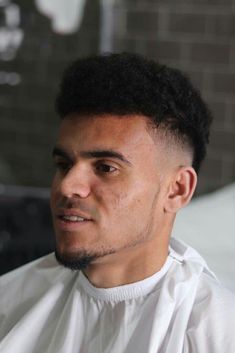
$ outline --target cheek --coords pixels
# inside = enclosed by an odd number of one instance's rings
[[[129,208],[130,212],[134,214],[137,219],[137,217],[140,219],[148,215],[156,201],[155,198],[159,199],[159,187],[156,187],[156,184],[144,183],[137,183],[134,188],[132,193],[129,198]]]
[[[128,195],[130,194],[123,190],[125,188],[115,185],[113,185],[109,187],[105,186],[104,188],[100,187],[96,189],[95,194],[97,205],[100,211],[104,214],[104,218],[107,216],[109,220],[116,218],[120,218],[120,214],[122,214],[124,209],[128,207],[129,202],[129,198]]]
[[[157,192],[156,187],[156,182],[151,182],[144,180],[132,180],[132,182],[127,183],[123,183],[120,185],[114,184],[108,187],[107,186],[101,187],[101,185],[93,190],[95,195],[96,200],[99,210],[109,217],[109,220],[118,218],[118,222],[127,221],[127,216],[133,220],[133,216],[136,219],[141,217],[149,212],[149,208],[151,208],[152,203],[154,196]]]
[[[117,190],[99,190],[99,193],[96,194],[96,198],[98,203],[100,206],[105,208],[108,212],[116,210],[121,207],[126,197],[126,193],[120,191],[119,193]]]

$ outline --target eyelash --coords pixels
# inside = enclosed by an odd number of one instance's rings
[[[116,169],[118,168],[114,168],[116,167],[110,165],[103,162],[97,162],[95,166],[98,173],[104,174],[108,174],[113,173],[118,170]],[[56,169],[60,171],[64,172],[68,171],[71,167],[72,166],[69,162],[61,161],[56,161],[55,164]],[[108,171],[101,170],[99,169],[104,167],[106,168],[113,169]]]
[[[115,172],[115,171],[118,169],[108,164],[104,163],[98,163],[96,166],[96,170],[98,170],[99,172],[98,168],[101,167],[105,167],[105,168],[107,167],[112,169],[114,170],[109,171],[105,170],[107,171],[100,171],[102,173],[106,174]]]

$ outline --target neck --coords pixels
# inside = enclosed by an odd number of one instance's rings
[[[87,269],[83,271],[85,275],[94,286],[102,288],[111,288],[140,281],[152,275],[160,270],[166,261],[168,253],[169,238],[165,239],[156,239],[145,244],[139,244],[131,248],[125,249],[114,254],[108,255],[98,259],[93,263],[89,265]]]

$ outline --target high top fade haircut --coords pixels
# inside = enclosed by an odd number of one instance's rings
[[[124,53],[117,54],[105,54],[78,59],[68,67],[63,76],[59,92],[56,99],[56,111],[62,119],[73,112],[84,116],[94,115],[111,114],[123,116],[133,114],[147,116],[156,128],[162,128],[179,142],[183,147],[190,146],[193,157],[192,165],[197,173],[206,154],[206,146],[209,141],[209,129],[212,118],[209,110],[198,92],[192,85],[189,79],[180,71],[160,64],[136,54]]]

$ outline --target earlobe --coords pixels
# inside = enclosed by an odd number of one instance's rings
[[[189,203],[192,197],[196,187],[197,181],[197,175],[195,171],[192,167],[181,167],[177,172],[174,177],[170,185],[168,194],[166,196],[166,200],[164,210],[168,213],[176,213],[180,209],[185,206]]]

